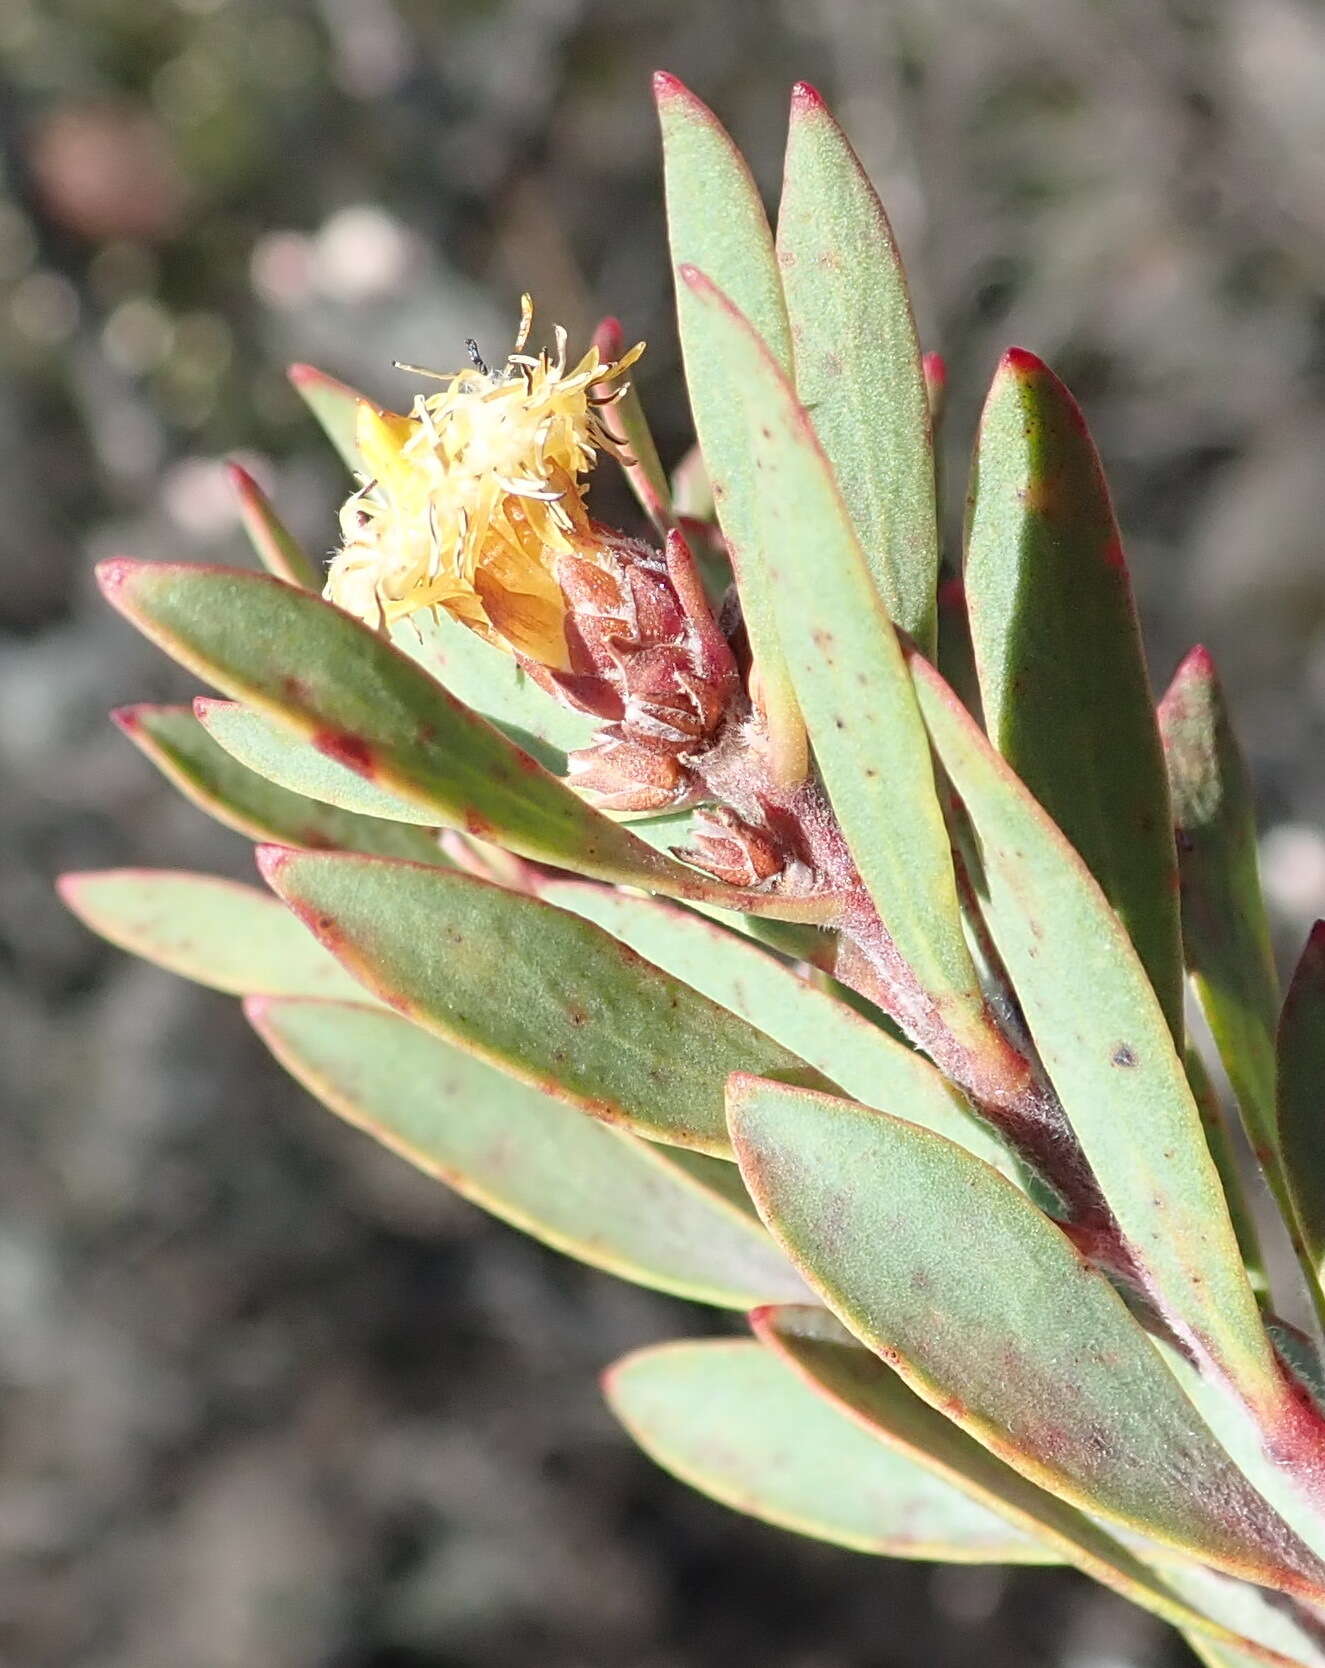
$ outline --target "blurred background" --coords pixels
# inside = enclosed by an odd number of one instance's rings
[[[247,846],[182,804],[104,719],[113,703],[187,696],[190,686],[93,597],[91,563],[110,553],[247,562],[219,462],[238,452],[315,550],[329,550],[344,479],[282,375],[289,359],[310,359],[390,403],[409,400],[393,358],[452,368],[471,335],[500,360],[525,288],[580,341],[602,310],[651,343],[637,377],[669,461],[686,446],[647,72],[669,67],[717,107],[775,195],[789,84],[815,80],[842,116],[888,205],[913,276],[923,336],[951,365],[946,470],[954,526],[972,421],[999,351],[1016,340],[1047,356],[1082,399],[1116,485],[1159,686],[1194,639],[1210,645],[1229,685],[1261,797],[1268,883],[1285,952],[1325,904],[1325,554],[1325,12],[1308,0],[227,0],[0,0],[0,1051],[4,1074],[0,1150],[0,1664],[112,1668],[908,1668],[980,1660],[985,1667],[1147,1668],[1189,1660],[1145,1618],[1068,1574],[904,1567],[828,1550],[744,1522],[654,1473],[601,1410],[593,1374],[630,1345],[716,1323],[561,1261],[440,1192],[317,1109],[269,1063],[231,1006],[109,951],[58,909],[49,886],[57,869],[144,861],[249,874]],[[599,512],[631,517],[620,488],[604,480]]]

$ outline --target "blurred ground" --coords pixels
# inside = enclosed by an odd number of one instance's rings
[[[599,1407],[593,1373],[630,1344],[711,1324],[675,1305],[575,1269],[449,1199],[320,1113],[268,1063],[230,1006],[111,953],[59,911],[48,886],[56,869],[143,860],[248,873],[245,845],[181,805],[104,721],[109,705],[188,687],[91,596],[90,564],[108,551],[244,560],[216,460],[242,448],[315,548],[330,546],[338,472],[281,378],[285,361],[306,357],[384,397],[405,397],[392,358],[451,366],[468,334],[502,352],[524,287],[578,335],[605,309],[651,340],[639,380],[669,458],[684,446],[647,71],[670,67],[718,107],[774,191],[787,90],[797,76],[822,84],[875,175],[912,268],[925,340],[951,362],[947,474],[956,506],[974,412],[999,350],[1018,340],[1048,356],[1081,396],[1112,472],[1161,684],[1191,640],[1209,643],[1231,688],[1262,795],[1271,886],[1287,944],[1325,904],[1325,775],[1317,766],[1325,703],[1325,12],[1301,0],[665,0],[0,0],[0,1037],[5,1079],[0,1145],[0,1368],[6,1397],[0,1506],[0,1662],[22,1668],[707,1668],[926,1668],[979,1656],[986,1667],[1151,1665],[1182,1658],[1144,1619],[1067,1575],[933,1570],[872,1562],[774,1535],[687,1495],[630,1450]]]

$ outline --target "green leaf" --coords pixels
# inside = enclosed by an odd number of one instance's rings
[[[1003,357],[984,406],[968,501],[965,587],[987,730],[991,740],[1079,853],[1128,930],[1177,1041],[1181,1045],[1183,973],[1174,844],[1167,780],[1127,567],[1100,463],[1075,400],[1049,369],[1031,353],[1014,348]]]
[[[57,883],[63,901],[89,928],[119,947],[189,980],[234,995],[309,996],[371,1001],[371,997],[295,918],[264,892],[220,877],[180,871],[137,869],[65,873]]]
[[[1221,1384],[1199,1370],[1181,1350],[1157,1334],[1151,1341],[1198,1414],[1246,1479],[1320,1559],[1325,1562],[1325,1512],[1315,1478],[1298,1479],[1267,1452],[1260,1432]],[[1307,1439],[1318,1452],[1319,1436],[1309,1435]]]
[[[515,1227],[595,1267],[632,1281],[699,1301],[739,1309],[780,1294],[805,1292],[801,1281],[752,1217],[672,1162],[673,1149],[638,1140],[495,1070],[393,1015],[347,1003],[260,999],[245,1004],[249,1018],[281,1064],[326,1106],[413,1164]],[[714,1167],[734,1176],[731,1165]]]
[[[720,1156],[729,1155],[722,1100],[727,1075],[749,1068],[792,1081],[825,1081],[799,1058],[753,1027],[647,962],[588,921],[539,901],[457,873],[346,855],[300,854],[267,847],[259,858],[271,885],[359,980],[424,1028],[517,1078],[641,1135]]]
[[[1308,1668],[1325,1668],[1325,1651],[1319,1624],[1294,1606],[1285,1605],[1278,1595],[1191,1564],[1174,1560],[1163,1564],[1163,1580],[1200,1614],[1230,1630],[1238,1642],[1202,1639],[1220,1653],[1219,1662],[1244,1664],[1275,1658]],[[1196,1649],[1197,1639],[1190,1636],[1188,1642]],[[1144,1555],[1144,1545],[1137,1548]]]
[[[611,881],[706,898],[738,909],[756,905],[661,856],[586,805],[574,793],[365,625],[320,599],[265,576],[217,568],[115,561],[101,564],[97,572],[108,599],[149,637],[188,668],[267,715],[388,793],[412,801],[435,823],[503,844],[517,854]],[[757,911],[800,913],[805,906],[772,898],[758,901]]]
[[[1198,1051],[1189,1043],[1185,1051],[1186,1072],[1205,1132],[1208,1149],[1219,1175],[1244,1265],[1259,1294],[1267,1289],[1264,1258],[1253,1210],[1247,1198],[1242,1168],[1219,1095]]]
[[[792,333],[797,397],[808,410],[844,498],[876,587],[893,622],[932,656],[936,629],[935,606],[939,551],[930,410],[916,329],[903,268],[885,212],[851,145],[814,88],[799,82],[793,91],[776,245]],[[709,275],[732,295],[715,272]]]
[[[343,849],[442,865],[448,863],[434,836],[417,827],[333,808],[279,786],[240,763],[218,744],[188,708],[143,703],[117,710],[112,716],[119,727],[184,795],[217,820],[256,841],[310,849]],[[331,771],[340,769],[303,744],[291,744]],[[359,777],[349,776],[350,781],[362,785]]]
[[[849,1094],[949,1137],[999,1168],[1014,1167],[1006,1150],[971,1111],[967,1102],[924,1057],[888,1036],[849,1007],[816,987],[753,943],[678,906],[581,883],[553,881],[540,895],[598,924],[642,956],[773,1037]]]
[[[800,1305],[762,1308],[751,1318],[758,1338],[794,1368],[815,1391],[858,1422],[875,1437],[941,1479],[1101,1583],[1175,1624],[1203,1628],[1227,1640],[1229,1634],[1293,1654],[1299,1631],[1274,1607],[1282,1602],[1256,1589],[1175,1560],[1168,1554],[1161,1572],[1146,1565],[1157,1550],[1147,1542],[1125,1545],[1082,1512],[1024,1478],[911,1391],[895,1373],[861,1345],[824,1310]]]
[[[807,1387],[773,1355],[749,1340],[674,1342],[640,1350],[617,1362],[603,1377],[609,1406],[641,1448],[669,1472],[724,1505],[774,1525],[865,1553],[966,1563],[1057,1563],[1053,1551],[869,1435]]]
[[[289,380],[308,407],[350,471],[361,476],[366,470],[357,442],[357,407],[361,403],[376,405],[352,387],[307,364],[293,364],[288,371]]]
[[[739,390],[747,424],[744,446],[753,461],[755,497],[768,539],[761,556],[779,629],[823,778],[856,865],[889,934],[949,1030],[973,1050],[1004,1049],[987,1013],[961,925],[949,840],[935,786],[929,747],[903,656],[809,418],[779,368],[740,314],[704,273],[683,274],[696,310],[706,318],[711,370],[728,390]]]
[[[903,1121],[831,1097],[741,1077],[733,1082],[728,1117],[741,1172],[769,1230],[844,1324],[899,1373],[917,1393],[1027,1478],[1095,1516],[1115,1521],[1238,1576],[1310,1597],[1325,1594],[1325,1568],[1242,1478],[1208,1432],[1105,1276],[1083,1259],[1060,1229],[1005,1179],[949,1141]]]
[[[804,777],[808,764],[803,724],[775,621],[765,541],[768,536],[758,504],[744,406],[748,390],[729,380],[714,353],[712,320],[683,278],[686,266],[700,267],[738,305],[783,371],[791,372],[791,336],[771,232],[758,191],[743,158],[712,112],[673,76],[658,73],[653,85],[662,133],[669,242],[673,266],[683,272],[677,287],[678,324],[691,409],[719,518],[739,584],[741,603],[755,664],[754,686],[768,726],[771,765],[778,779],[789,786]]]
[[[1197,647],[1184,659],[1160,705],[1159,721],[1170,780],[1179,859],[1183,940],[1192,983],[1238,1100],[1249,1137],[1283,1203],[1283,1187],[1277,1164],[1275,1116],[1275,1030],[1279,1005],[1279,987],[1257,867],[1255,817],[1251,788],[1213,663],[1205,648]]]
[[[1288,1416],[1284,1392],[1242,1263],[1220,1183],[1170,1028],[1123,926],[1077,854],[986,739],[932,667],[916,656],[912,667],[920,702],[941,762],[962,799],[979,841],[988,894],[985,913],[1041,1058],[1150,1294],[1182,1338],[1230,1381],[1263,1421]]]
[[[309,590],[321,591],[322,575],[277,515],[265,492],[248,472],[233,461],[227,467],[227,474],[239,498],[241,518],[251,543],[267,571],[286,582]]]
[[[1291,1208],[1295,1243],[1312,1278],[1314,1299],[1325,1322],[1325,921],[1314,925],[1290,983],[1278,1029],[1278,1136]]]
[[[394,645],[419,663],[452,694],[557,775],[565,774],[567,753],[588,744],[597,729],[593,719],[558,704],[530,678],[514,657],[484,640],[440,608],[431,614],[416,613],[395,624],[391,634]]]
[[[239,703],[198,696],[192,709],[201,727],[223,752],[249,771],[292,794],[365,817],[428,828],[435,827],[435,815],[426,807],[388,792],[303,740],[287,726]]]

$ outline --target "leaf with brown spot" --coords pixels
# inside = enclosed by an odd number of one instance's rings
[[[1177,893],[1177,871],[1167,779],[1128,572],[1103,472],[1080,411],[1066,388],[1037,357],[1014,348],[1000,362],[982,413],[967,505],[965,592],[988,736],[1082,857],[1127,929],[1181,1047],[1183,969]]]
[[[190,669],[308,743],[319,737],[341,763],[352,750],[357,770],[371,773],[372,785],[418,806],[429,824],[465,829],[471,817],[481,818],[489,834],[518,855],[609,881],[698,898],[757,913],[804,915],[808,906],[771,897],[757,899],[711,882],[656,852],[599,813],[378,635],[331,604],[267,576],[219,568],[114,561],[101,564],[97,574],[107,598],[148,637]]]
[[[1209,1154],[1200,1117],[1167,1021],[1122,923],[1077,853],[971,719],[934,669],[914,655],[911,670],[936,753],[963,802],[976,836],[986,885],[985,915],[1042,1060],[1135,1261],[1139,1276],[1164,1316],[1200,1358],[1234,1385],[1266,1432],[1297,1425],[1244,1270],[1218,1174]]]
[[[728,1095],[732,1139],[746,1184],[771,1232],[840,1321],[899,1372],[910,1388],[1027,1479],[1092,1514],[1123,1525],[1239,1577],[1318,1599],[1325,1594],[1325,1567],[1248,1484],[1204,1426],[1107,1279],[1083,1261],[1061,1230],[1006,1180],[951,1142],[899,1119],[823,1095],[740,1077]]]
[[[924,1057],[750,942],[678,905],[577,882],[551,882],[541,892],[548,901],[594,921],[651,962],[777,1039],[852,1096],[944,1134],[1009,1174],[1017,1169],[1006,1149],[970,1109],[963,1096]]]
[[[722,1157],[729,1156],[723,1105],[726,1078],[735,1070],[757,1070],[786,1081],[825,1083],[825,1079],[783,1045],[641,958],[597,926],[561,909],[460,873],[346,855],[302,854],[266,847],[260,858],[272,886],[363,984],[424,1028],[522,1081],[644,1136]]]
[[[432,833],[397,821],[340,809],[280,786],[240,762],[215,740],[189,708],[144,704],[119,709],[112,715],[120,728],[185,796],[219,821],[254,840],[310,849],[345,849],[446,866],[448,862]]]

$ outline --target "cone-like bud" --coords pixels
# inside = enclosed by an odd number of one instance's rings
[[[672,531],[662,553],[590,520],[584,502],[586,478],[601,449],[620,449],[599,413],[615,396],[609,388],[643,348],[604,364],[597,346],[567,371],[564,332],[557,329],[557,358],[522,353],[532,313],[527,299],[516,350],[500,374],[477,366],[452,377],[443,393],[417,400],[409,417],[360,406],[359,446],[370,474],[341,512],[346,543],[333,561],[326,588],[328,598],[379,628],[421,609],[443,608],[488,640],[516,655],[532,676],[561,702],[604,721],[605,729],[570,761],[573,784],[605,809],[645,812],[685,804],[696,790],[686,758],[709,748],[741,691],[736,662],[710,608],[684,535]]]
[[[715,806],[696,813],[689,846],[676,849],[676,856],[730,885],[747,889],[755,889],[777,877],[787,864],[786,852],[771,830],[759,828],[741,818],[729,807]]]

